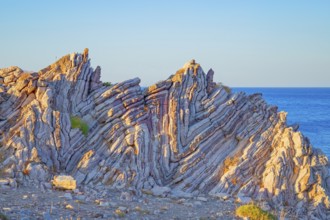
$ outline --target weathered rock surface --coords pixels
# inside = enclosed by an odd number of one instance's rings
[[[41,187],[50,182],[55,175],[66,174],[74,177],[78,186],[113,188],[133,188],[138,194],[144,190],[158,193],[163,189],[171,189],[174,195],[178,192],[197,197],[200,193],[237,195],[259,201],[266,201],[273,207],[292,207],[293,212],[305,217],[326,219],[330,214],[330,180],[328,159],[320,150],[313,148],[307,138],[286,123],[286,113],[277,111],[277,107],[268,105],[260,94],[248,95],[242,93],[232,94],[222,86],[214,83],[212,69],[206,75],[200,66],[194,61],[189,62],[173,76],[144,90],[139,86],[140,80],[136,78],[109,87],[103,86],[100,80],[101,67],[91,68],[87,50],[82,54],[72,54],[63,57],[55,63],[36,73],[27,73],[17,67],[11,67],[0,70],[0,179],[13,180],[15,184],[2,180],[2,185],[35,185]],[[88,135],[84,135],[79,129],[71,129],[70,117],[77,116],[89,125]],[[166,190],[161,195],[171,194]]]

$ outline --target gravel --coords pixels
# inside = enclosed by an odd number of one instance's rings
[[[165,197],[165,198],[144,194],[140,196],[112,189],[107,189],[102,192],[85,190],[67,191],[56,190],[52,189],[44,193],[40,189],[20,187],[16,189],[0,189],[0,212],[10,219],[48,219],[46,220],[56,219],[145,219],[237,219],[234,214],[236,204],[230,200],[226,201],[222,201],[214,197],[174,198]]]

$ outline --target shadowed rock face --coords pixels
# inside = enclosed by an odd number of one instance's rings
[[[0,178],[6,178],[16,185],[32,185],[40,186],[59,174],[72,175],[76,180],[78,186],[86,185],[90,187],[98,186],[119,188],[132,187],[139,191],[165,186],[178,193],[189,193],[193,194],[206,193],[213,195],[221,193],[249,197],[255,200],[268,201],[275,206],[291,206],[296,214],[326,219],[330,208],[329,196],[330,192],[330,182],[328,160],[321,151],[312,148],[307,138],[286,124],[286,113],[277,111],[277,107],[266,104],[260,94],[248,95],[243,93],[231,94],[225,87],[214,84],[212,69],[206,75],[200,66],[194,60],[189,62],[173,76],[144,90],[139,86],[140,80],[137,78],[107,87],[100,82],[101,67],[91,68],[87,50],[82,54],[73,54],[65,56],[55,63],[36,73],[26,73],[17,67],[12,67],[0,70]],[[71,129],[70,117],[77,116],[88,124],[90,130],[86,136],[78,129]]]

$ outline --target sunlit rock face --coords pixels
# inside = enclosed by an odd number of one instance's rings
[[[18,185],[33,185],[41,187],[45,183],[49,183],[55,175],[63,174],[73,176],[78,186],[98,187],[133,188],[137,191],[159,189],[169,189],[177,193],[189,193],[194,196],[204,192],[213,195],[223,193],[247,197],[260,201],[268,201],[273,207],[290,206],[298,216],[308,216],[326,219],[329,214],[330,205],[329,201],[330,181],[328,160],[321,151],[312,148],[307,138],[286,124],[286,113],[277,111],[277,107],[266,104],[260,94],[248,95],[242,93],[232,94],[228,88],[213,82],[213,69],[205,74],[199,64],[192,60],[165,81],[161,81],[145,89],[141,89],[138,78],[133,79],[109,86],[104,86],[100,80],[101,70],[99,66],[94,70],[90,65],[87,49],[83,54],[73,54],[65,56],[53,64],[38,72],[28,73],[17,67],[11,67],[0,70],[0,178]],[[86,136],[80,129],[72,129],[70,119],[73,115],[82,119],[90,127]]]
[[[76,182],[73,177],[69,176],[61,175],[59,176],[54,176],[54,180],[53,178],[52,183],[54,187],[54,188],[66,190],[72,190],[76,189]]]

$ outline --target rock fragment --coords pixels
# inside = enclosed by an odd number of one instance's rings
[[[76,180],[71,176],[63,175],[59,175],[61,176],[54,176],[54,178],[52,182],[53,186],[58,189],[68,190],[72,190],[76,189]]]

